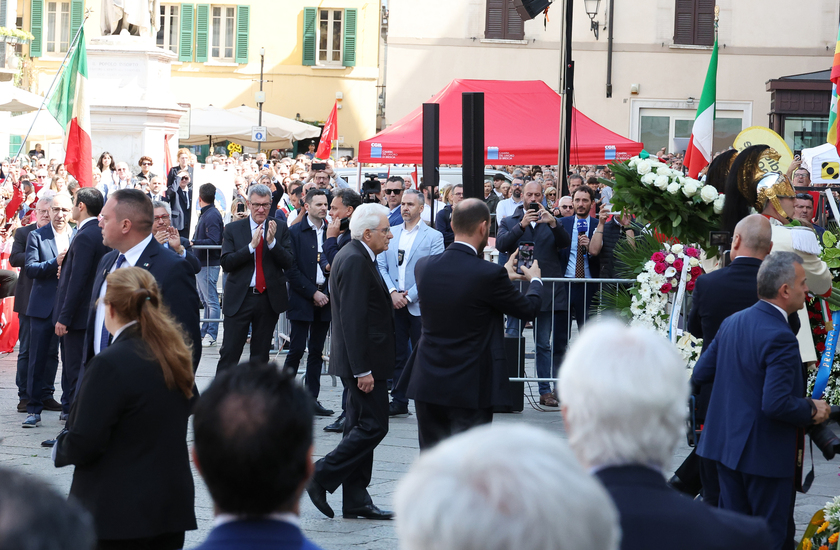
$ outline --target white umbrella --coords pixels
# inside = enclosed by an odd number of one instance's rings
[[[43,101],[43,97],[13,86],[10,82],[6,83],[0,83],[0,111],[27,112],[37,110]]]
[[[179,142],[189,145],[204,144],[211,140],[215,142],[228,140],[239,143],[257,143],[251,141],[252,128],[258,124],[258,110],[242,106],[234,109],[222,109],[212,106],[202,108],[192,108],[190,115],[190,138]],[[261,147],[272,148],[291,148],[292,141],[320,135],[320,128],[268,113],[263,112],[263,125],[267,126],[268,140],[260,143]],[[268,117],[272,117],[270,123]]]
[[[290,141],[298,141],[303,139],[320,137],[321,132],[321,128],[291,119],[263,111],[262,116],[262,125],[266,127],[267,133],[270,136],[279,139],[285,139]],[[252,121],[254,126],[258,125],[259,117],[259,110],[255,108],[243,105],[228,110],[241,115]]]
[[[11,135],[16,135],[25,136],[29,130],[34,118],[36,123],[32,128],[29,139],[40,138],[46,141],[57,139],[62,139],[64,134],[63,129],[50,112],[45,109],[38,114],[37,111],[9,118],[7,122],[4,126],[4,131]]]

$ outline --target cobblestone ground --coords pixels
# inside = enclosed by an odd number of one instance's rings
[[[16,412],[17,396],[15,381],[16,352],[0,357],[0,439],[0,465],[24,471],[47,481],[62,493],[68,494],[72,476],[72,466],[56,470],[49,458],[49,449],[40,447],[40,442],[55,435],[61,428],[57,412],[45,412],[42,416],[42,427],[35,429],[21,429],[20,424],[25,416]],[[306,535],[327,550],[347,548],[398,549],[393,522],[358,520],[329,519],[320,514],[305,495],[301,505],[301,523]],[[376,451],[373,475],[370,491],[375,503],[383,508],[391,509],[396,483],[418,456],[416,420],[413,415],[407,418],[391,419],[389,434]],[[827,500],[840,493],[839,463],[828,463],[817,453],[814,458],[816,470],[815,482],[807,495],[798,495],[795,516],[800,532],[813,513],[822,507]],[[539,411],[530,404],[538,393],[535,384],[530,390],[527,384],[525,410],[521,413],[497,415],[494,421],[537,425],[565,437],[563,423],[558,410]],[[187,533],[186,548],[194,547],[203,540],[212,527],[213,511],[211,499],[197,472],[193,470],[196,488],[196,510],[198,530]],[[340,435],[327,433],[322,429],[335,418],[315,417],[316,457],[320,457],[332,450],[339,440]],[[197,376],[198,389],[206,387],[212,379],[218,359],[219,346],[204,348]],[[322,379],[321,401],[323,405],[336,411],[340,409],[341,385],[333,386],[331,378],[325,375]],[[682,442],[675,452],[672,468],[676,467],[691,450]],[[341,512],[341,490],[328,497],[332,507]],[[533,360],[529,358],[527,366],[532,367]]]

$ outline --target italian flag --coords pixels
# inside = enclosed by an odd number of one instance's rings
[[[836,45],[830,77],[832,84],[832,92],[829,117],[829,127],[827,137],[827,142],[833,144],[840,153],[840,142],[838,128],[838,83],[840,83],[840,31],[838,31],[838,37]]]
[[[47,107],[64,130],[65,165],[69,173],[75,177],[81,187],[92,187],[92,156],[90,111],[88,99],[88,70],[83,26],[79,31],[78,41],[67,65],[62,73]]]
[[[718,61],[718,44],[716,39],[714,45],[711,58],[690,139],[683,163],[688,169],[688,175],[692,178],[697,178],[700,171],[711,162],[713,151],[714,123],[716,98],[716,77]]]

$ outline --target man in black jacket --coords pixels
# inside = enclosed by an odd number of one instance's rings
[[[221,245],[224,223],[221,214],[215,205],[216,188],[211,182],[199,186],[199,200],[200,212],[191,245]],[[201,267],[196,279],[200,298],[205,306],[204,312],[205,318],[216,319],[220,318],[220,306],[217,288],[220,268],[220,250],[201,249],[196,251]],[[203,343],[209,346],[215,345],[218,335],[218,322],[206,322],[202,324],[201,332]]]
[[[386,381],[393,376],[395,361],[395,330],[392,300],[377,268],[376,255],[386,250],[392,237],[386,207],[378,204],[365,204],[358,208],[351,219],[350,228],[353,240],[337,254],[331,268],[330,286],[331,314],[334,319],[330,358],[349,393],[347,404],[347,418],[343,438],[335,449],[316,463],[316,471],[308,489],[313,504],[329,518],[335,515],[327,501],[326,491],[334,492],[339,486],[343,486],[343,514],[345,518],[391,519],[392,513],[374,505],[367,489],[371,479],[374,450],[388,432],[389,405]]]
[[[228,275],[224,288],[224,336],[217,371],[235,366],[239,361],[251,326],[250,360],[268,362],[273,333],[280,314],[288,308],[285,270],[290,269],[294,261],[291,251],[288,229],[284,224],[268,218],[271,201],[271,190],[264,185],[256,184],[249,189],[248,196],[249,217],[229,224],[224,229],[220,265]]]

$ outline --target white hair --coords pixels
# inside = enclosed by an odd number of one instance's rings
[[[557,436],[542,429],[520,424],[492,424],[473,429],[448,439],[422,454],[399,484],[395,495],[396,529],[402,550],[612,550],[618,548],[620,533],[618,513],[606,490],[580,466],[564,441]]]
[[[388,218],[390,212],[387,207],[380,204],[372,203],[363,204],[354,210],[352,217],[350,219],[350,227],[351,237],[356,240],[361,240],[365,230],[373,230],[377,228],[382,221],[382,217]]]
[[[673,451],[684,431],[689,389],[687,367],[673,344],[652,329],[641,327],[629,327],[615,319],[587,325],[565,356],[559,375],[558,390],[566,421],[570,445],[585,466],[592,467],[628,464],[644,464],[664,469],[671,461]]]

